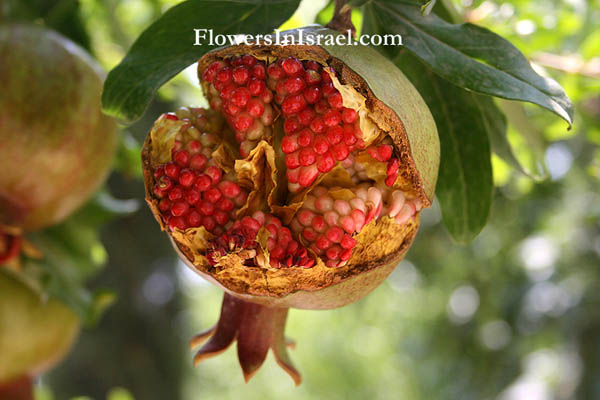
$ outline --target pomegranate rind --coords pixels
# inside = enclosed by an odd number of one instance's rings
[[[104,75],[101,69],[83,49],[57,33],[35,26],[14,24],[0,26],[0,46],[2,50],[0,61],[0,80],[3,85],[0,95],[0,170],[4,171],[0,176],[0,223],[19,227],[27,231],[36,230],[60,222],[85,202],[104,180],[110,168],[117,143],[118,126],[113,119],[102,114],[100,101]]]
[[[0,271],[0,335],[0,385],[26,375],[34,377],[48,370],[62,360],[72,347],[78,335],[80,326],[78,316],[62,303],[53,299],[45,300],[33,289],[13,272],[5,269]]]
[[[238,178],[237,183],[244,187],[250,188],[247,204],[239,210],[239,215],[245,215],[248,210],[255,210],[260,209],[260,204],[266,203],[272,204],[276,195],[276,189],[277,177],[275,163],[275,151],[266,141],[260,141],[245,159],[236,160],[235,165],[235,170]]]

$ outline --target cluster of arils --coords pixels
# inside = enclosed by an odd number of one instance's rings
[[[284,137],[282,141],[282,150],[286,155],[287,176],[289,183],[288,187],[291,192],[296,192],[313,184],[319,175],[331,171],[337,162],[344,162],[354,149],[364,148],[357,112],[353,109],[344,107],[342,95],[334,86],[329,72],[313,61],[301,62],[294,58],[287,58],[268,66],[267,73],[269,77],[267,85],[276,92],[275,102],[281,106],[284,122]]]
[[[393,217],[397,223],[402,224],[407,222],[415,213],[421,209],[421,204],[418,199],[406,200],[402,191],[361,184],[351,189],[344,189],[337,187],[329,189],[322,186],[315,187],[308,196],[290,224],[293,232],[302,237],[312,251],[325,261],[326,265],[332,267],[341,265],[351,258],[356,242],[353,236],[361,231],[364,226],[383,215]]]
[[[172,229],[183,229],[203,226],[208,231],[215,234],[221,234],[229,222],[236,219],[236,211],[246,203],[247,191],[241,188],[235,181],[235,175],[226,175],[213,159],[212,154],[221,140],[217,135],[206,131],[206,125],[211,123],[214,117],[211,112],[203,109],[180,109],[177,114],[167,114],[166,119],[177,120],[181,117],[185,123],[177,133],[171,153],[172,161],[157,166],[154,170],[154,178],[156,182],[152,192],[159,200],[158,207],[162,214],[164,222]]]
[[[269,234],[264,244],[265,250],[269,252],[269,263],[274,268],[296,266],[310,268],[315,264],[315,260],[309,256],[306,248],[293,238],[291,230],[284,226],[279,218],[261,211],[255,211],[252,216],[247,216],[235,222],[229,231],[219,237],[211,243],[211,248],[208,253],[210,263],[216,264],[220,258],[231,252],[242,250],[249,250],[253,252],[246,255],[247,261],[245,265],[254,266],[253,258],[257,256],[256,250],[259,246],[257,235],[262,227]]]
[[[214,265],[231,252],[242,256],[245,265],[255,267],[257,258],[262,257],[265,264],[275,268],[298,266],[308,268],[314,266],[318,257],[329,267],[342,266],[350,260],[357,242],[356,237],[370,222],[386,216],[403,225],[421,209],[421,201],[395,187],[399,171],[399,162],[390,138],[382,134],[365,143],[358,110],[344,106],[344,97],[334,84],[335,72],[313,61],[302,61],[291,57],[267,63],[247,54],[212,62],[202,73],[202,84],[212,109],[184,109],[158,120],[183,121],[171,149],[170,161],[155,166],[153,192],[164,222],[171,230],[203,227],[214,235],[205,252],[209,262]],[[275,204],[280,207],[287,207],[295,196],[300,196],[302,203],[287,219],[277,214],[266,201],[245,208],[253,187],[239,178],[234,167],[226,169],[215,160],[215,152],[222,143],[235,144],[236,150],[230,152],[233,158],[247,160],[262,140],[275,147],[275,154],[285,158],[284,166],[287,185],[284,204]],[[328,185],[324,179],[338,165],[346,172],[352,187]],[[383,174],[378,179],[368,172],[367,163],[382,163]],[[275,123],[280,117],[283,122],[278,130]]]
[[[239,149],[241,156],[245,158],[261,139],[270,136],[272,131],[271,125],[274,119],[274,111],[271,105],[274,93],[265,86],[266,72],[265,63],[249,55],[228,60],[214,62],[204,71],[202,78],[205,83],[206,92],[212,109],[221,112],[234,132],[236,140],[240,144]]]

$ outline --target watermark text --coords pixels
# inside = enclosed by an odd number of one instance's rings
[[[307,34],[302,30],[295,31],[295,34],[287,33],[283,33],[279,30],[275,29],[275,33],[267,35],[259,34],[255,35],[243,34],[233,34],[229,35],[219,34],[214,34],[213,29],[194,29],[195,39],[194,46],[200,46],[204,45],[215,46],[238,45],[243,44],[248,45],[252,44],[265,45],[278,45],[282,46],[291,45],[299,45],[354,46],[358,45],[367,46],[398,46],[403,44],[401,34],[369,35],[361,35],[358,39],[354,39],[349,31],[344,34],[323,34],[313,33]]]

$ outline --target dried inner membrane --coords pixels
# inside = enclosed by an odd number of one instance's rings
[[[214,61],[202,72],[201,83],[210,105],[210,109],[186,108],[160,116],[151,132],[151,163],[153,174],[152,203],[160,212],[163,224],[177,238],[213,266],[227,265],[226,260],[234,259],[249,267],[276,268],[300,267],[310,268],[321,262],[330,268],[351,264],[358,233],[364,229],[385,219],[401,225],[415,218],[423,204],[399,175],[400,164],[392,140],[370,117],[364,98],[351,86],[341,84],[332,69],[310,60],[301,60],[291,57],[267,62],[248,55]]]

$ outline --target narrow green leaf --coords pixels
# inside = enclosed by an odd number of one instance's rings
[[[140,118],[158,89],[165,83],[208,51],[218,46],[209,44],[210,29],[215,36],[219,34],[225,35],[270,33],[290,17],[298,6],[300,0],[226,0],[222,1],[200,0],[187,0],[171,8],[140,35],[120,64],[110,72],[105,83],[102,99],[104,111],[108,114],[130,123]],[[199,40],[200,46],[194,46],[197,34],[193,29],[207,29],[206,38]]]
[[[85,280],[95,273],[100,267],[92,262],[89,254],[82,254],[78,249],[74,249],[55,233],[59,228],[53,228],[53,232],[44,231],[40,233],[31,234],[28,238],[43,255],[43,259],[24,259],[24,271],[31,276],[36,276],[43,284],[44,291],[68,305],[82,320],[88,326],[98,319],[101,310],[94,303],[93,295],[85,286]],[[93,244],[89,244],[90,250]]]
[[[437,0],[429,0],[428,2],[421,6],[421,13],[426,16],[426,15],[430,14],[432,10],[436,4]]]
[[[61,300],[76,312],[86,325],[92,326],[99,320],[103,313],[116,299],[114,294],[100,290],[92,291],[86,288],[86,282],[94,276],[103,268],[108,256],[99,238],[101,225],[118,215],[134,212],[137,207],[136,200],[116,200],[106,192],[100,192],[76,213],[60,224],[53,226],[42,231],[29,234],[28,238],[43,255],[42,259],[24,258],[24,271],[30,276],[43,283],[43,289],[51,296]]]
[[[95,326],[99,322],[106,311],[117,302],[117,295],[113,291],[107,290],[98,289],[93,293],[89,313],[87,317],[87,323],[91,326]]]
[[[542,180],[548,177],[549,173],[545,164],[545,155],[546,145],[542,133],[536,125],[532,121],[525,111],[524,104],[519,102],[506,100],[499,100],[497,105],[507,117],[510,122],[509,129],[512,128],[518,136],[521,143],[515,145],[514,151],[520,162],[531,177],[538,180]]]
[[[488,137],[489,126],[480,104],[482,96],[467,91],[449,83],[439,77],[410,54],[404,52],[394,60],[419,91],[428,105],[435,119],[441,144],[441,155],[440,168],[436,194],[441,205],[444,223],[453,238],[459,242],[467,243],[474,239],[487,222],[492,201],[493,181],[490,157],[490,143]]]
[[[402,35],[405,47],[425,63],[437,74],[457,86],[493,96],[509,99],[530,102],[550,110],[571,124],[573,116],[573,105],[561,87],[555,81],[540,76],[532,68],[528,61],[516,47],[500,36],[484,28],[471,24],[450,24],[433,13],[426,16],[422,15],[419,6],[409,1],[373,0],[365,6],[378,25],[386,28],[387,32]]]
[[[521,163],[516,157],[507,136],[507,124],[506,117],[489,96],[473,94],[474,103],[478,108],[482,117],[490,143],[492,151],[508,164],[518,171],[534,179],[539,179],[542,177],[535,172],[526,170]]]

